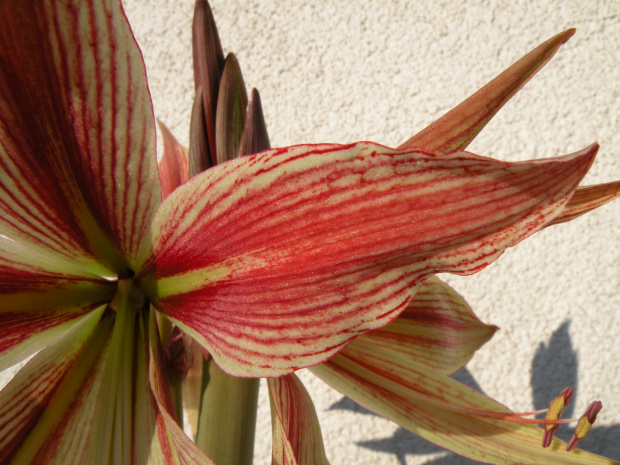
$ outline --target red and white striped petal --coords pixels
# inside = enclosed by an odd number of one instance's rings
[[[465,149],[492,118],[535,74],[547,64],[559,49],[564,44],[574,35],[576,29],[568,29],[546,41],[527,54],[467,99],[398,147],[399,150],[409,149],[417,147],[439,154],[443,154]],[[559,216],[554,219],[548,226],[570,221],[611,201],[620,196],[620,181],[606,184],[579,188]]]
[[[369,332],[354,340],[349,347],[359,344],[371,344],[400,354],[405,357],[427,365],[442,373],[451,374],[463,367],[480,347],[490,339],[498,328],[492,325],[486,325],[478,319],[464,299],[448,285],[435,277],[429,277],[421,286],[405,310],[393,321],[384,327]]]
[[[548,226],[570,221],[578,217],[610,202],[620,196],[620,181],[578,188],[566,206],[562,211]]]
[[[549,448],[542,448],[543,429],[535,425],[510,422],[501,417],[512,414],[506,407],[435,370],[402,354],[368,342],[364,344],[352,344],[327,362],[310,368],[312,372],[332,387],[369,410],[393,421],[408,430],[440,446],[477,461],[499,465],[569,465],[601,464],[610,465],[620,463],[615,461],[582,451],[567,454],[564,442],[556,438]]]
[[[89,464],[96,465],[123,464],[214,465],[184,434],[156,397],[149,380],[152,352],[148,338],[148,314],[121,315],[109,311],[100,319],[103,308],[97,313],[93,313],[55,344],[38,353],[18,374],[0,394],[0,462],[4,463],[11,458],[19,464],[74,465]]]
[[[80,270],[67,263],[25,247],[11,240],[0,236],[0,327],[0,371],[22,360],[56,339],[85,315],[105,302],[110,300],[114,293],[115,283],[103,279]]]
[[[273,438],[272,455],[272,465],[324,465],[329,463],[326,457],[321,432],[313,402],[302,383],[294,373],[281,377],[268,379],[268,385],[271,405]]]
[[[161,182],[161,196],[163,200],[178,186],[188,181],[189,177],[188,154],[188,150],[179,143],[167,127],[160,121],[158,122],[163,141],[163,154],[158,163],[158,169]]]
[[[135,257],[139,242],[148,229],[153,214],[159,203],[160,190],[155,161],[154,121],[142,58],[118,0],[50,0],[42,1],[24,0],[0,2],[0,233],[65,258],[96,273],[125,270]]]
[[[398,147],[400,149],[422,148],[437,153],[448,153],[460,150],[464,150],[484,127],[495,115],[539,70],[543,68],[559,49],[566,42],[574,35],[576,29],[568,29],[543,43],[523,57],[467,99]]]
[[[199,341],[228,373],[241,376],[276,376],[326,360],[359,334],[387,324],[406,308],[414,288],[421,280],[437,272],[469,274],[484,268],[508,248],[542,228],[561,210],[590,166],[598,147],[594,145],[578,153],[560,158],[519,163],[502,162],[464,152],[439,157],[419,151],[397,151],[367,142],[345,146],[329,145],[291,147],[263,152],[219,165],[193,178],[167,198],[154,218],[152,247],[140,271],[141,287],[170,318]]]
[[[88,463],[80,460],[91,425],[90,417],[93,413],[90,407],[95,404],[101,378],[91,374],[93,365],[97,363],[109,337],[113,319],[110,314],[101,319],[105,306],[96,311],[92,312],[57,339],[54,344],[42,350],[27,363],[0,393],[0,463],[9,463],[10,458],[16,459],[14,463],[26,464],[53,463],[45,452],[49,448],[44,445],[55,438],[54,433],[66,431],[73,435],[69,440],[71,448],[62,465]],[[77,411],[82,413],[78,423],[70,421]]]

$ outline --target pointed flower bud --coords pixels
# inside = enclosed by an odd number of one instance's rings
[[[189,144],[189,176],[192,177],[212,166],[207,133],[205,123],[203,97],[202,87],[199,87],[195,96],[191,112]]]
[[[574,393],[573,388],[567,387],[556,397],[551,402],[545,417],[546,420],[559,420],[566,406],[570,404]],[[542,447],[548,447],[551,443],[555,433],[558,429],[560,425],[559,423],[555,424],[545,424],[545,434],[544,432]]]
[[[257,153],[271,148],[270,142],[263,113],[261,101],[259,93],[257,89],[253,88],[249,99],[246,114],[246,118],[240,143],[239,152],[239,156],[242,156]]]
[[[216,112],[215,138],[216,142],[216,163],[221,163],[238,157],[239,149],[245,121],[248,102],[247,93],[239,64],[234,54],[230,52],[227,57],[221,79]]]
[[[579,420],[573,435],[566,448],[567,451],[571,451],[576,447],[580,440],[584,438],[589,432],[598,415],[602,408],[602,401],[593,401],[588,407],[585,413]]]
[[[218,32],[212,12],[206,0],[196,0],[192,29],[192,44],[195,86],[197,90],[202,88],[204,118],[206,141],[212,159],[215,159],[215,130],[216,108],[221,75],[224,67],[224,57]]]

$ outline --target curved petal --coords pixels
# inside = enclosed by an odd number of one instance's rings
[[[272,465],[312,465],[329,464],[326,457],[320,428],[312,400],[301,382],[294,373],[283,377],[267,379],[271,404],[273,434]]]
[[[141,286],[170,318],[204,345],[224,370],[238,376],[274,376],[324,361],[361,333],[387,324],[406,308],[413,288],[424,278],[437,272],[469,274],[484,268],[509,247],[539,230],[560,211],[593,161],[598,146],[562,158],[510,164],[463,152],[439,157],[422,152],[400,152],[369,143],[347,145],[300,146],[263,152],[216,166],[180,187],[161,206],[152,225],[153,245],[140,273]]]
[[[506,421],[504,416],[511,416],[511,412],[501,404],[440,373],[401,354],[368,343],[349,346],[327,362],[309,369],[332,387],[364,407],[393,421],[408,430],[438,445],[475,460],[498,465],[541,465],[618,464],[618,462],[582,451],[571,453],[565,451],[566,443],[556,438],[548,448],[542,448],[543,429],[531,424],[517,423]]]
[[[486,325],[478,319],[464,299],[448,285],[435,277],[429,277],[421,286],[407,307],[394,321],[383,327],[369,332],[354,340],[349,347],[359,344],[368,344],[388,350],[429,366],[440,373],[451,374],[463,367],[480,347],[490,339],[498,328],[492,325]]]
[[[558,224],[570,221],[576,218],[610,202],[620,196],[620,181],[591,186],[579,187],[566,206],[558,216],[551,222],[547,226]]]
[[[0,234],[68,259],[96,273],[122,271],[133,261],[140,240],[147,230],[158,203],[160,190],[155,163],[153,115],[142,58],[119,2],[115,0],[93,1],[63,0],[4,2],[0,4]]]
[[[3,303],[0,307],[0,371],[20,361],[49,343],[55,341],[66,329],[74,324],[86,314],[112,298],[116,284],[82,271],[67,263],[45,255],[0,236],[0,299]]]

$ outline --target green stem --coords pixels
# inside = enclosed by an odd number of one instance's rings
[[[251,465],[253,460],[254,438],[255,433],[259,380],[250,378],[236,378],[225,373],[211,360],[203,362],[203,392],[199,411],[198,428],[196,439],[197,445],[202,448],[213,461],[219,465]]]
[[[182,429],[184,422],[183,399],[183,383],[184,377],[180,375],[170,374],[168,378],[170,388],[173,402],[177,418],[177,422]]]

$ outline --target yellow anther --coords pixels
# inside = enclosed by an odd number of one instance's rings
[[[551,402],[548,410],[546,414],[546,420],[559,420],[566,406],[571,402],[574,392],[570,387],[566,387],[557,397],[555,397]],[[559,423],[557,424],[545,424],[545,432],[543,438],[543,447],[548,447],[551,443],[555,433],[559,427]]]
[[[597,417],[598,414],[602,408],[602,402],[598,401],[593,401],[588,407],[584,415],[580,418],[570,441],[568,442],[566,450],[571,451],[576,447],[580,440],[584,438],[589,433],[592,426]]]

